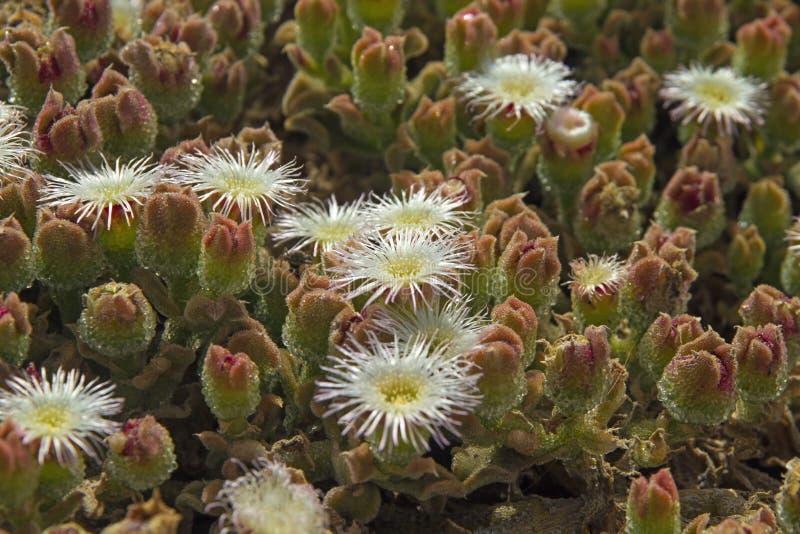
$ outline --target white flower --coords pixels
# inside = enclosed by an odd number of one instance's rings
[[[462,94],[469,108],[477,107],[482,110],[478,118],[495,116],[501,113],[514,116],[519,120],[525,113],[538,125],[554,110],[573,96],[578,86],[576,82],[567,78],[570,74],[570,69],[562,63],[537,55],[518,54],[499,57],[480,71],[466,73],[458,85],[458,92]]]
[[[586,259],[577,259],[570,262],[571,272],[571,280],[565,283],[572,292],[582,299],[593,302],[605,296],[609,296],[618,292],[625,276],[624,264],[614,255],[609,257],[590,254]]]
[[[52,452],[60,464],[70,464],[77,460],[80,449],[91,457],[97,459],[97,446],[105,437],[118,429],[119,424],[104,417],[119,414],[122,408],[122,399],[112,397],[115,385],[95,378],[87,383],[85,377],[76,370],[67,372],[60,368],[49,378],[43,368],[39,376],[14,376],[6,382],[7,389],[0,390],[0,420],[12,419],[22,430],[25,436],[25,443],[40,439],[38,458],[41,464]]]
[[[226,481],[216,496],[216,500],[208,509],[221,508],[225,511],[220,518],[221,534],[229,532],[253,534],[320,534],[327,531],[327,515],[314,488],[310,484],[297,481],[285,465],[259,458],[254,461],[254,467],[238,478]]]
[[[665,75],[660,95],[667,107],[673,107],[671,114],[673,120],[686,124],[694,121],[706,128],[713,122],[719,131],[731,135],[736,132],[737,124],[749,130],[753,124],[760,125],[763,121],[763,106],[766,101],[766,85],[753,78],[739,76],[730,68],[725,67],[715,70],[710,67],[693,65],[689,68],[682,68],[677,71]]]
[[[160,177],[161,172],[157,164],[148,162],[149,156],[127,163],[121,163],[119,158],[112,164],[103,157],[99,167],[89,163],[82,167],[61,163],[68,174],[68,178],[49,175],[44,176],[46,183],[42,190],[41,203],[55,208],[62,204],[76,202],[80,204],[78,222],[90,214],[95,215],[94,228],[101,219],[104,211],[106,212],[107,228],[111,227],[113,208],[120,208],[128,225],[134,215],[134,204],[142,205]]]
[[[0,100],[0,178],[4,178],[10,174],[26,173],[25,163],[34,159],[39,152],[32,145],[30,136],[25,129],[24,120],[24,115],[21,109]]]
[[[460,355],[474,348],[478,343],[481,332],[487,323],[483,316],[472,314],[469,298],[447,300],[439,299],[415,311],[404,307],[392,307],[382,308],[375,314],[375,326],[378,330],[397,337],[402,342],[410,341],[420,335],[430,339],[434,347],[445,347],[448,354]]]
[[[319,202],[311,202],[297,206],[293,211],[282,214],[276,221],[274,225],[275,230],[274,237],[277,242],[297,240],[296,244],[292,247],[292,251],[300,250],[313,245],[313,255],[330,250],[335,247],[343,245],[351,238],[360,233],[364,226],[364,214],[362,209],[363,197],[350,204],[338,204],[335,198],[330,198],[326,204]]]
[[[445,432],[458,435],[456,417],[470,413],[481,401],[476,384],[480,376],[470,362],[462,358],[452,358],[443,347],[434,347],[431,341],[419,336],[404,343],[397,339],[392,343],[384,344],[375,339],[366,347],[354,342],[349,346],[340,348],[341,356],[331,356],[332,366],[323,368],[326,374],[325,378],[317,382],[316,402],[330,403],[326,415],[338,414],[344,435],[355,429],[356,436],[370,438],[380,451],[391,451],[402,445],[410,445],[419,453],[429,450],[428,438],[432,437],[441,447],[449,444]]]
[[[463,243],[452,238],[441,238],[433,234],[408,231],[370,235],[339,250],[334,250],[334,264],[327,269],[334,276],[333,285],[335,289],[348,288],[346,298],[351,299],[367,293],[371,293],[365,305],[383,297],[386,303],[391,303],[401,294],[411,297],[412,305],[416,310],[417,300],[436,295],[459,299],[460,274],[472,267],[467,262],[469,257],[467,249]]]
[[[443,196],[437,192],[428,193],[420,189],[410,193],[404,190],[400,196],[392,194],[376,197],[367,204],[366,209],[367,226],[371,229],[378,231],[387,230],[391,231],[414,230],[420,232],[429,231],[438,234],[450,233],[471,225],[472,212],[460,209],[464,199]]]
[[[303,191],[307,180],[300,177],[300,167],[293,161],[275,168],[280,156],[276,150],[270,150],[265,155],[253,147],[246,156],[242,150],[236,156],[225,150],[218,149],[213,154],[187,154],[182,156],[179,162],[182,166],[171,171],[172,180],[181,185],[189,185],[198,194],[201,201],[212,200],[211,208],[228,217],[235,207],[242,222],[252,219],[256,211],[264,224],[268,224],[274,206],[287,206],[292,198]]]

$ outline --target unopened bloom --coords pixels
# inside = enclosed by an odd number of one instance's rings
[[[86,377],[74,369],[69,371],[59,368],[54,375],[48,377],[46,370],[42,369],[39,376],[14,376],[5,383],[9,389],[0,390],[0,420],[12,418],[25,435],[25,442],[40,440],[38,459],[41,464],[52,452],[60,464],[72,464],[78,460],[81,450],[94,459],[98,457],[96,448],[103,438],[117,430],[118,424],[106,418],[121,412],[122,399],[112,397],[115,388],[113,384],[95,379],[87,382]]]
[[[577,82],[569,79],[570,69],[562,63],[540,56],[521,54],[517,54],[497,58],[484,69],[467,73],[459,84],[458,89],[470,107],[480,111],[478,118],[490,117],[501,114],[512,115],[519,121],[525,114],[539,124],[555,109],[566,102],[576,92]]]
[[[344,245],[348,240],[361,232],[364,227],[363,216],[363,198],[359,198],[355,202],[347,204],[339,204],[332,196],[327,203],[317,202],[311,202],[299,205],[292,211],[284,213],[274,223],[275,232],[273,236],[277,242],[296,241],[291,251],[297,251],[311,246],[315,256],[319,253],[328,251],[338,246]]]
[[[710,124],[714,124],[719,132],[730,135],[734,134],[738,125],[748,130],[754,125],[760,125],[763,121],[765,93],[766,86],[752,78],[738,75],[730,68],[714,69],[698,65],[694,65],[665,75],[660,95],[668,107],[672,107],[671,115],[673,119],[684,125],[695,122],[707,129]]]
[[[55,209],[60,205],[76,202],[80,204],[77,222],[88,216],[94,216],[93,229],[102,218],[104,211],[106,215],[107,228],[111,227],[113,208],[120,207],[128,225],[135,214],[134,205],[142,205],[159,178],[160,172],[157,165],[148,162],[149,156],[127,163],[122,163],[119,158],[112,164],[103,156],[102,164],[98,167],[91,163],[81,166],[62,164],[68,174],[67,178],[50,175],[45,176],[46,184],[42,190],[41,203]]]
[[[302,192],[306,181],[300,177],[300,167],[293,161],[275,168],[280,156],[277,151],[272,150],[263,154],[259,150],[253,149],[247,154],[242,150],[236,155],[226,150],[218,150],[210,154],[193,153],[182,156],[181,161],[182,167],[171,173],[173,181],[181,185],[188,185],[197,193],[202,202],[211,201],[211,209],[229,217],[235,208],[242,221],[251,220],[256,213],[265,225],[269,222],[274,206],[287,206],[293,196]]]
[[[327,531],[327,515],[314,488],[304,480],[301,472],[288,468],[284,464],[260,458],[255,461],[252,468],[236,479],[226,481],[216,496],[216,501],[208,508],[220,508],[225,511],[220,518],[221,533],[284,534],[299,532],[314,534],[321,534]]]
[[[402,231],[397,233],[375,234],[334,253],[336,264],[328,268],[335,277],[334,288],[349,287],[346,297],[350,299],[370,293],[366,305],[381,297],[388,303],[395,301],[400,295],[410,298],[415,310],[418,299],[427,299],[432,294],[454,298],[459,296],[459,274],[469,268],[467,250],[462,243],[453,239],[441,239],[431,234],[408,231]]]
[[[365,206],[367,227],[379,231],[391,231],[395,232],[404,230],[440,234],[449,233],[469,226],[472,213],[463,210],[464,199],[460,196],[443,196],[437,191],[427,193],[423,188],[410,193],[404,190],[399,196],[393,194],[374,198]]]
[[[316,402],[329,402],[327,415],[337,414],[344,434],[355,431],[356,436],[367,438],[379,452],[391,454],[394,450],[411,448],[419,454],[429,450],[428,440],[432,437],[439,445],[445,446],[448,442],[445,432],[457,435],[457,417],[471,412],[481,400],[475,385],[481,374],[471,372],[472,366],[466,359],[450,357],[445,347],[434,347],[431,341],[419,336],[408,342],[381,343],[375,339],[367,348],[356,342],[339,349],[341,355],[331,357],[332,366],[322,368],[326,373],[325,378],[317,382]]]

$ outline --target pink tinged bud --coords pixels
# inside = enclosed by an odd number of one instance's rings
[[[670,29],[660,30],[655,30],[649,27],[642,38],[639,49],[642,57],[645,61],[659,73],[663,73],[672,69],[676,66],[677,62],[672,35]]]
[[[727,193],[731,192],[739,181],[742,173],[739,163],[733,151],[733,141],[730,137],[724,136],[705,137],[699,132],[695,132],[681,150],[679,167],[696,167],[701,171],[706,171],[717,174],[722,192]]]
[[[58,290],[72,290],[89,286],[97,277],[103,268],[103,259],[98,248],[87,233],[81,226],[66,220],[54,218],[46,221],[42,220],[34,238],[34,259],[37,271],[37,277],[49,286]]]
[[[771,323],[759,327],[747,326],[738,328],[731,345],[732,356],[737,361],[737,392],[740,397],[747,402],[765,402],[773,400],[779,396],[786,387],[788,371],[787,350],[780,326]]]
[[[662,312],[650,326],[640,341],[637,350],[638,361],[651,380],[655,381],[660,378],[664,369],[677,353],[682,345],[698,338],[704,333],[699,318],[684,314],[672,317]]]
[[[83,62],[93,59],[105,52],[110,45],[113,37],[112,10],[110,0],[48,0],[48,5],[52,20],[53,27],[65,27],[75,40],[78,57]]]
[[[203,92],[200,104],[202,108],[214,115],[220,121],[229,122],[235,119],[242,111],[247,80],[247,73],[244,62],[236,59],[230,49],[211,57],[203,75]]]
[[[0,221],[0,293],[11,291],[20,291],[28,286],[32,280],[31,245],[30,240],[15,217],[11,217]]]
[[[643,204],[648,201],[652,193],[656,170],[654,158],[655,152],[655,147],[649,140],[646,135],[643,134],[638,137],[620,146],[617,157],[627,165],[627,169],[634,178],[636,185],[640,192],[639,203]]]
[[[680,508],[678,491],[669,469],[662,469],[656,473],[648,480],[644,477],[640,477],[632,482],[628,495],[625,534],[677,534],[681,531]]]
[[[27,357],[30,344],[32,328],[29,317],[29,309],[27,304],[21,301],[16,293],[9,293],[4,299],[0,293],[0,359],[17,366],[22,364]]]
[[[679,227],[673,230],[666,229],[660,224],[653,222],[648,228],[642,238],[642,241],[648,245],[655,252],[665,258],[669,257],[670,251],[677,249],[682,251],[687,261],[691,264],[694,259],[696,247],[696,231],[685,227]]]
[[[477,7],[468,7],[461,10],[446,22],[444,60],[449,76],[456,76],[464,72],[475,70],[491,58],[491,49],[497,35],[497,28],[487,13],[481,12]]]
[[[724,0],[668,0],[666,8],[666,23],[675,38],[676,47],[681,57],[689,60],[698,58],[700,54],[726,34],[728,29],[727,11]]]
[[[742,303],[739,309],[739,313],[745,325],[754,326],[759,326],[771,323],[780,326],[787,348],[790,368],[796,364],[800,358],[800,297],[788,297],[783,293],[771,286],[762,284],[756,287]]]
[[[456,119],[455,100],[451,97],[441,101],[433,102],[426,95],[420,102],[410,120],[411,134],[418,152],[422,159],[430,165],[437,167],[441,165],[443,153],[455,144],[456,130]]]
[[[213,294],[227,294],[234,295],[244,290],[250,282],[253,276],[255,268],[256,252],[255,240],[251,222],[247,222],[239,224],[218,214],[213,214],[211,224],[202,239],[200,259],[198,267],[198,273],[202,287]]]
[[[773,13],[768,16],[743,25],[736,31],[736,50],[733,57],[733,66],[740,74],[758,77],[769,81],[782,71],[786,62],[787,50],[792,31],[787,23],[777,15],[778,14]]]
[[[721,234],[726,223],[722,196],[717,175],[712,173],[701,172],[695,167],[689,167],[677,171],[666,185],[654,216],[656,221],[671,230],[681,226],[696,229],[696,247],[702,248],[712,244]]]
[[[258,368],[246,354],[242,353],[234,354],[219,345],[212,345],[207,352],[201,372],[201,379],[203,394],[209,407],[216,417],[221,420],[229,420],[245,418],[254,413],[260,399],[260,388]]]
[[[37,458],[39,446],[38,439],[26,443],[24,433],[8,418],[0,426],[0,476],[4,480],[0,488],[0,503],[7,511],[16,509],[32,497],[37,487],[40,468]]]
[[[519,54],[542,56],[555,61],[563,61],[567,54],[567,45],[554,33],[543,26],[534,31],[527,31],[513,30],[496,43],[497,57]],[[529,6],[534,3],[529,1]]]
[[[217,0],[209,9],[206,16],[216,31],[220,44],[229,46],[238,56],[244,58],[256,52],[263,41],[263,27],[261,21],[261,5],[259,0]]]
[[[98,150],[101,146],[102,140],[102,133],[95,114],[87,103],[82,102],[77,109],[65,103],[64,96],[52,89],[47,95],[46,99],[35,121],[33,129],[35,146],[42,154],[48,165],[55,168],[58,162],[75,162]]]
[[[754,281],[761,271],[764,265],[764,258],[766,250],[766,246],[757,229],[754,225],[750,225],[742,230],[738,230],[732,239],[728,247],[727,258],[728,275],[738,288],[747,290],[752,286]]]
[[[498,260],[498,266],[504,278],[501,290],[503,298],[512,295],[529,304],[538,316],[545,315],[553,305],[559,292],[558,279],[561,269],[561,264],[558,258],[558,238],[543,237],[530,240],[522,230],[516,230]]]
[[[602,85],[603,89],[609,90],[615,94],[625,113],[625,119],[622,126],[622,138],[628,141],[642,134],[649,134],[655,123],[657,93],[660,86],[660,79],[657,73],[644,61],[640,58],[635,58],[628,67],[616,73],[612,80],[605,80]]]
[[[148,415],[142,418],[128,420],[122,430],[109,436],[108,443],[111,452],[106,464],[106,470],[111,478],[136,491],[142,491],[156,487],[168,479],[177,466],[174,450],[174,445],[168,430],[157,422],[154,417]]]
[[[736,362],[731,356],[729,346],[713,331],[709,330],[696,339],[681,346],[678,353],[666,367],[658,383],[658,397],[667,410],[670,416],[683,423],[706,425],[720,424],[728,418],[734,406],[736,381]]]
[[[526,11],[526,0],[481,0],[478,4],[491,18],[497,28],[498,36],[503,36],[507,34],[511,31],[522,27],[525,21]]]
[[[553,402],[559,410],[568,415],[586,414],[602,400],[609,386],[610,372],[610,348],[605,327],[588,326],[583,335],[571,334],[561,337],[548,347],[545,362],[545,393]]]
[[[377,117],[391,112],[403,99],[406,82],[406,71],[404,49],[404,37],[389,36],[384,39],[377,31],[367,27],[363,31],[361,38],[354,44],[351,56],[354,80],[352,91],[354,101],[366,114]]]
[[[296,41],[299,47],[319,64],[323,63],[335,44],[335,25],[338,13],[338,6],[336,0],[300,0],[295,4],[294,16],[297,27],[297,36]]]
[[[494,307],[491,312],[491,318],[493,322],[503,325],[511,329],[519,336],[523,343],[524,348],[523,361],[523,368],[527,368],[532,361],[535,355],[535,347],[537,339],[538,321],[536,314],[531,306],[517,298],[512,296]]]

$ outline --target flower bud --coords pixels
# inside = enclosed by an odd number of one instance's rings
[[[496,285],[497,252],[496,247],[497,239],[491,235],[479,235],[477,231],[473,231],[465,235],[459,236],[459,240],[465,242],[465,247],[469,252],[469,257],[466,263],[474,268],[465,275],[462,280],[472,298],[473,310],[479,310],[494,301],[496,293],[500,292],[505,293],[504,288],[499,291]]]
[[[522,231],[527,239],[531,240],[542,237],[552,237],[550,231],[537,214],[522,201],[523,194],[516,194],[509,197],[492,202],[486,209],[484,215],[485,221],[482,233],[497,237],[498,252],[502,252],[509,244],[517,231]]]
[[[665,18],[666,25],[671,31],[682,62],[700,58],[701,54],[717,41],[722,40],[728,31],[728,20],[725,0],[667,0]]]
[[[153,148],[157,131],[157,118],[153,108],[142,93],[137,89],[121,74],[114,70],[106,69],[92,90],[92,98],[89,102],[101,132],[104,154],[127,158],[131,158],[149,153]]]
[[[591,255],[586,259],[581,258],[570,261],[571,273],[571,280],[566,284],[569,288],[573,313],[576,327],[581,330],[590,325],[606,325],[613,328],[618,319],[618,310],[619,292],[625,276],[623,265],[615,256],[610,257]]]
[[[299,286],[286,297],[289,312],[283,327],[282,340],[291,353],[306,363],[305,373],[316,373],[319,366],[330,353],[329,346],[329,339],[333,322],[337,315],[344,310],[353,307],[341,295],[331,290],[327,277],[315,275],[310,270],[305,272]]]
[[[626,164],[621,161],[609,161],[596,166],[594,176],[581,188],[578,210],[574,220],[574,227],[576,236],[583,247],[589,252],[618,251],[628,247],[630,243],[637,239],[641,231],[641,217],[638,207],[640,194],[634,178],[626,169]]]
[[[784,475],[783,483],[776,497],[776,509],[778,520],[787,533],[800,531],[800,458],[795,457],[786,464],[786,471]]]
[[[173,122],[185,117],[200,99],[202,88],[199,70],[192,51],[184,41],[176,44],[152,37],[131,41],[120,53],[120,57],[129,66],[129,77],[132,82],[146,97],[155,110],[160,122]]]
[[[762,284],[756,287],[740,305],[739,312],[744,325],[753,326],[759,326],[773,323],[780,326],[786,344],[790,369],[800,360],[800,298],[796,297],[790,298],[772,286]]]
[[[78,57],[83,62],[93,59],[105,52],[109,47],[113,38],[112,15],[111,0],[48,0],[47,3],[51,19],[50,24],[55,28],[65,28],[74,39]]]
[[[203,289],[214,295],[230,294],[235,295],[247,288],[254,274],[256,254],[255,240],[253,234],[252,225],[249,221],[237,225],[234,221],[215,213],[209,226],[202,238],[198,272],[201,285]]]
[[[288,313],[287,297],[300,283],[297,275],[288,262],[271,258],[263,247],[257,253],[257,266],[255,275],[251,288],[256,295],[251,315],[262,323],[271,337],[276,340],[281,338],[283,326]]]
[[[522,230],[516,230],[498,260],[498,267],[502,285],[497,296],[500,300],[513,295],[530,305],[539,317],[546,315],[554,304],[559,292],[558,285],[561,266],[558,256],[558,238],[548,237],[529,239]]]
[[[629,140],[643,134],[649,134],[655,124],[657,95],[660,84],[659,76],[647,63],[640,58],[635,58],[628,67],[616,73],[612,80],[603,81],[602,88],[614,93],[624,112],[624,120],[621,131],[622,139]]]
[[[547,348],[545,359],[545,393],[560,411],[568,415],[577,415],[587,413],[601,402],[607,391],[610,379],[610,348],[605,327],[588,326],[583,335],[569,334],[558,339]]]
[[[34,248],[34,260],[38,279],[56,290],[72,290],[89,286],[99,275],[103,267],[103,258],[97,246],[82,227],[70,221],[56,218],[43,211],[40,215],[40,223],[33,240]]]
[[[457,149],[451,149],[444,153],[445,170],[448,174],[456,176],[468,171],[481,173],[480,184],[481,199],[485,203],[489,203],[508,194],[510,186],[510,178],[504,168],[495,160],[482,154],[474,154],[468,155]]]
[[[40,467],[37,461],[37,455],[39,447],[39,441],[25,442],[23,433],[10,418],[0,423],[0,476],[4,482],[0,486],[0,505],[6,510],[14,510],[23,505],[28,499],[32,497],[37,487]]]
[[[383,0],[379,1],[371,0],[347,0],[347,15],[350,20],[356,29],[360,31],[366,27],[370,27],[375,29],[379,32],[386,34],[394,33],[399,27],[405,14],[405,8],[403,0]]]
[[[365,28],[360,39],[353,45],[351,61],[353,66],[353,78],[352,94],[355,102],[368,116],[379,117],[390,114],[403,99],[406,82],[406,72],[404,50],[404,37],[390,36],[384,40],[380,33],[370,28]]]
[[[523,369],[527,368],[532,362],[535,356],[535,349],[537,340],[538,320],[532,307],[528,304],[513,296],[508,298],[503,302],[495,306],[491,311],[491,318],[493,322],[507,327],[514,331],[518,335],[522,341],[524,349],[523,356]]]
[[[76,109],[65,103],[64,98],[60,93],[51,90],[48,94],[34,124],[33,129],[36,147],[42,155],[40,167],[62,170],[58,163],[67,162],[76,162],[97,151],[102,146],[102,133],[97,118],[88,102],[81,102]]]
[[[655,221],[669,229],[685,226],[696,230],[696,247],[702,248],[712,244],[721,234],[726,223],[723,202],[717,174],[701,172],[694,166],[676,171],[665,187],[654,215]]]
[[[281,358],[279,350],[275,343],[266,332],[260,329],[248,329],[237,332],[228,339],[227,346],[231,352],[236,353],[242,352],[248,355],[253,362],[257,365],[262,386],[269,386],[268,381],[275,375],[277,370],[281,364]]]
[[[800,131],[793,127],[800,119],[800,75],[796,74],[779,73],[769,84],[769,99],[770,105],[767,111],[763,128],[765,135],[771,142],[776,144],[783,150],[795,150],[800,144]]]
[[[37,219],[37,211],[38,191],[42,181],[37,177],[32,175],[20,180],[15,180],[0,186],[0,218],[15,218],[28,236],[34,235]]]
[[[560,19],[566,22],[575,39],[583,43],[587,42],[598,33],[597,24],[598,19],[606,7],[606,3],[602,0],[553,0],[548,8]]]
[[[448,75],[454,77],[464,72],[475,70],[491,59],[492,47],[497,35],[497,28],[488,15],[482,12],[476,7],[466,7],[458,12],[447,21],[445,29],[445,44],[444,59]]]
[[[19,291],[28,287],[32,279],[31,242],[19,223],[13,216],[9,218],[0,220],[0,293],[11,291]]]
[[[658,398],[666,408],[670,416],[683,423],[703,425],[716,425],[726,421],[734,407],[736,380],[736,363],[730,355],[730,347],[713,330],[708,330],[698,338],[682,345],[676,355],[666,366],[658,383]]]
[[[29,317],[29,308],[27,304],[21,301],[16,293],[9,293],[4,299],[0,294],[0,359],[18,367],[26,360],[31,339],[32,326]]]
[[[788,371],[787,352],[780,326],[771,323],[757,327],[747,326],[738,328],[731,344],[732,357],[737,361],[737,393],[744,401],[754,403],[768,402],[778,397],[786,387]]]
[[[617,159],[626,163],[628,172],[633,176],[640,194],[639,199],[639,204],[642,205],[648,201],[652,193],[656,171],[655,160],[654,162],[655,148],[649,140],[646,135],[643,134],[638,137],[620,146],[617,157]]]
[[[0,44],[0,59],[4,63],[9,75],[6,81],[10,91],[10,101],[26,108],[31,116],[38,111],[50,90],[60,92],[67,102],[74,103],[84,94],[86,86],[85,75],[77,55],[75,41],[71,35],[62,27],[52,33],[47,41],[23,40],[13,41],[9,32]]]
[[[219,121],[229,123],[236,119],[242,111],[247,81],[247,71],[243,60],[237,60],[230,49],[226,50],[211,57],[203,75],[203,91],[200,103],[201,108],[206,112],[212,114]]]
[[[542,56],[555,61],[563,61],[567,54],[567,46],[559,36],[545,27],[540,27],[533,31],[526,31],[514,30],[498,41],[495,46],[498,57],[519,54]],[[532,28],[536,26],[525,26]],[[534,2],[530,1],[529,6]]]
[[[593,85],[587,84],[583,91],[573,103],[573,106],[588,113],[596,123],[603,126],[598,131],[598,135],[595,156],[595,161],[604,161],[612,158],[621,143],[621,130],[625,117],[625,112],[613,93],[609,91],[601,91]]]
[[[738,230],[729,244],[727,252],[727,260],[728,276],[740,290],[748,290],[763,268],[766,247],[755,225],[748,225],[742,230]]]
[[[263,28],[261,21],[261,6],[259,0],[216,0],[205,15],[216,31],[220,45],[230,47],[238,57],[245,58],[258,51],[264,37]]]
[[[696,167],[701,171],[705,171],[717,174],[722,192],[727,193],[731,192],[740,180],[742,173],[739,163],[733,151],[733,141],[731,137],[725,136],[704,137],[699,131],[693,134],[687,143],[682,147],[678,168]]]
[[[572,220],[575,210],[575,201],[581,188],[592,175],[595,153],[598,137],[598,125],[588,113],[571,107],[563,107],[556,110],[547,120],[538,141],[541,151],[538,166],[538,173],[543,183],[544,190],[552,189],[556,196],[556,202],[561,220],[567,223]]]
[[[452,97],[433,103],[426,95],[420,102],[410,120],[411,134],[421,159],[433,167],[439,167],[444,152],[456,144],[456,124],[455,101]]]
[[[498,36],[503,36],[515,29],[521,28],[525,22],[526,10],[526,0],[481,0],[476,4],[485,12],[490,16],[496,27]]]
[[[788,192],[778,183],[773,179],[765,178],[750,185],[739,215],[739,225],[751,224],[755,225],[767,248],[766,261],[763,276],[766,280],[777,282],[779,277],[780,263],[783,253],[785,233],[791,224],[792,210],[791,202]]]
[[[153,193],[145,203],[136,236],[136,251],[141,264],[166,277],[188,277],[196,268],[200,251],[201,241],[206,224],[206,220],[196,195],[166,190]]]
[[[157,422],[153,416],[148,415],[142,418],[128,420],[120,431],[110,435],[107,439],[110,452],[105,468],[111,478],[136,491],[142,491],[157,487],[168,479],[177,466],[173,442],[167,429]]]
[[[628,496],[626,515],[625,534],[677,534],[681,532],[680,504],[678,491],[669,469],[662,469],[656,473],[648,480],[644,477],[640,477],[632,482]]]
[[[686,259],[690,264],[693,263],[695,254],[695,238],[696,232],[691,229],[683,227],[679,227],[673,230],[666,229],[658,223],[652,222],[642,237],[642,241],[648,245],[655,252],[665,258],[672,254],[676,248],[682,250]]]
[[[246,354],[242,353],[234,354],[219,345],[211,345],[205,357],[201,373],[202,390],[206,403],[216,418],[223,421],[243,419],[254,413],[261,397],[258,368]]]
[[[475,364],[475,368],[481,375],[477,384],[483,400],[475,412],[487,425],[493,425],[506,413],[519,405],[525,394],[527,384],[521,359],[524,348],[522,341],[516,333],[508,327],[500,325],[492,325],[484,330],[476,347],[465,354],[465,358]]]
[[[673,69],[677,63],[676,55],[671,31],[669,29],[655,30],[651,28],[647,28],[641,41],[639,49],[641,57],[658,73],[663,73]]]
[[[339,8],[335,0],[300,0],[295,4],[294,17],[297,26],[296,44],[319,65],[323,64],[335,45],[336,34],[335,30],[336,21]]]
[[[94,350],[113,359],[120,359],[146,350],[155,335],[156,323],[156,314],[140,289],[136,285],[112,282],[90,289],[84,297],[84,307],[78,322],[78,334],[81,340]]]
[[[700,337],[703,331],[699,318],[683,314],[673,317],[662,312],[650,326],[640,340],[637,349],[637,361],[652,381],[657,381],[661,376],[664,369],[677,353],[681,346]]]
[[[792,31],[786,22],[774,12],[768,16],[743,25],[736,31],[736,50],[732,59],[734,69],[740,74],[747,76],[755,76],[767,81],[771,80],[783,70],[786,62],[787,50]]]

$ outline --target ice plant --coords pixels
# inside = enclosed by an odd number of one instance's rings
[[[301,472],[287,467],[281,463],[258,458],[252,469],[248,469],[242,476],[225,482],[217,494],[215,502],[210,505],[209,509],[219,508],[223,510],[220,520],[221,533],[284,534],[299,532],[311,534],[321,534],[327,531],[327,515],[314,488],[306,482]]]
[[[364,227],[363,218],[363,197],[349,204],[340,204],[332,196],[327,203],[319,202],[312,202],[301,204],[295,207],[293,211],[283,213],[275,220],[273,238],[279,243],[294,241],[295,243],[290,250],[295,251],[301,250],[311,247],[314,255],[331,250],[332,248],[344,245],[348,240],[361,232]]]
[[[420,232],[431,232],[439,235],[463,229],[471,225],[470,220],[473,214],[462,209],[464,200],[463,195],[452,196],[443,196],[437,191],[429,193],[421,189],[410,193],[404,190],[399,196],[393,194],[376,197],[369,201],[365,207],[366,226],[377,231],[390,231],[394,232],[406,230]]]
[[[480,111],[476,118],[485,118],[503,114],[510,115],[519,121],[525,114],[539,125],[555,109],[566,102],[577,90],[577,82],[569,79],[570,69],[562,63],[540,56],[524,54],[514,54],[496,59],[482,69],[466,73],[458,85],[458,91],[467,103],[468,108]]]
[[[384,344],[375,339],[367,347],[355,342],[339,349],[341,354],[330,357],[331,365],[323,368],[326,376],[317,382],[316,402],[329,403],[326,416],[337,415],[344,434],[354,431],[357,437],[365,437],[372,446],[372,453],[395,459],[399,457],[406,459],[429,450],[429,437],[442,447],[449,443],[445,432],[458,436],[458,416],[469,414],[481,401],[475,386],[481,374],[472,372],[472,366],[466,359],[450,357],[445,347],[434,347],[432,341],[418,335],[414,340],[403,342],[396,338],[392,343]]]
[[[52,453],[61,465],[78,462],[81,450],[92,458],[98,459],[97,448],[102,439],[116,430],[119,425],[106,417],[118,414],[122,408],[122,399],[113,397],[115,385],[95,378],[87,382],[86,377],[76,370],[66,371],[61,367],[50,377],[44,367],[38,374],[34,372],[32,376],[15,376],[5,381],[8,389],[0,390],[0,420],[13,419],[25,436],[25,443],[40,439],[38,459],[42,464]]]
[[[728,67],[716,69],[699,65],[693,65],[688,68],[683,68],[665,75],[660,95],[667,106],[672,108],[671,113],[672,118],[684,125],[694,122],[698,124],[706,131],[713,123],[718,132],[729,135],[735,134],[739,126],[749,131],[754,125],[760,125],[763,121],[764,105],[766,85],[752,78],[740,76]]]
[[[46,174],[46,184],[42,190],[41,203],[54,209],[63,204],[79,203],[78,222],[89,216],[94,216],[93,229],[105,216],[106,226],[110,230],[114,208],[120,208],[128,225],[135,215],[135,205],[142,205],[161,175],[161,168],[156,164],[149,161],[148,156],[125,163],[118,158],[112,164],[102,155],[102,162],[99,166],[87,161],[81,166],[64,163],[61,164],[68,174],[67,178]]]
[[[433,234],[407,231],[369,236],[334,252],[335,264],[328,268],[335,278],[333,285],[339,289],[347,287],[346,297],[351,299],[369,293],[366,305],[381,297],[389,304],[401,297],[410,298],[412,306],[416,310],[418,300],[427,300],[433,295],[455,298],[459,297],[460,274],[469,268],[467,250],[463,244],[451,238],[441,239]]]
[[[575,259],[570,264],[571,269],[570,280],[565,284],[570,291],[574,315],[581,326],[591,324],[609,324],[614,318],[619,291],[625,278],[624,264],[615,256],[599,256],[591,254],[584,258]]]
[[[250,220],[257,214],[264,225],[270,221],[274,206],[287,206],[293,196],[302,192],[306,181],[300,177],[300,167],[293,161],[276,167],[281,155],[274,149],[264,153],[254,147],[246,154],[244,150],[234,154],[227,150],[219,149],[209,154],[196,153],[186,154],[181,158],[181,168],[170,172],[171,180],[180,185],[188,185],[197,193],[202,202],[210,201],[212,210],[219,212],[227,217],[236,211],[242,221]]]

